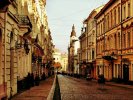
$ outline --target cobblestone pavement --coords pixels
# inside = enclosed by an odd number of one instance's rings
[[[35,86],[26,91],[23,92],[13,97],[11,100],[47,100],[47,98],[49,94],[51,88],[53,84],[54,76],[51,77],[41,82],[39,86]]]
[[[61,100],[133,100],[133,89],[131,89],[119,87],[107,85],[102,86],[95,82],[83,80],[70,77],[66,76],[58,75],[59,82],[61,95]]]

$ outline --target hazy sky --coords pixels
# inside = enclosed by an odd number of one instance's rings
[[[48,18],[48,22],[51,32],[53,40],[54,45],[63,52],[67,52],[67,50],[70,38],[70,35],[72,28],[73,23],[75,26],[75,30],[78,38],[80,36],[81,32],[81,28],[83,25],[82,23],[84,19],[88,17],[92,10],[108,2],[110,0],[47,0],[46,3],[46,10]]]

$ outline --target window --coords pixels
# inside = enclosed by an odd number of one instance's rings
[[[114,10],[114,25],[116,25],[116,10]]]
[[[116,79],[117,77],[117,64],[115,64],[115,75],[114,75]]]
[[[109,30],[109,14],[108,17],[108,26],[107,30]]]
[[[92,61],[94,58],[94,49],[92,49]]]
[[[128,17],[130,17],[130,2],[128,5]]]
[[[127,18],[126,17],[126,9],[124,5],[123,12],[123,19]]]
[[[115,41],[114,39],[115,45],[115,49],[117,49],[117,38],[115,33],[114,37]]]
[[[128,42],[128,47],[130,47],[130,32],[128,32],[128,41],[127,44]]]
[[[110,25],[112,29],[112,12],[111,10],[111,14],[110,18],[111,16],[110,21],[111,19]]]
[[[120,23],[120,7],[118,7],[118,23]]]
[[[123,34],[123,48],[126,48],[126,34]]]
[[[121,45],[120,41],[121,42],[120,32],[119,34],[118,32],[118,46],[120,50]]]

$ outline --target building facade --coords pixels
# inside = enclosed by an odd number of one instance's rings
[[[132,22],[133,10],[132,12],[133,1],[131,0],[121,0],[113,1],[115,0],[110,0],[96,16],[97,24],[97,40],[96,38],[97,44],[97,58],[96,62],[97,70],[97,76],[100,74],[104,74],[104,75],[107,80],[111,80],[115,78],[117,79],[121,79],[126,82],[128,81],[132,81],[132,72],[133,74],[132,65],[132,40],[132,26],[133,20]]]
[[[62,54],[61,55],[61,67],[62,65],[61,71],[66,73],[68,69],[68,54],[64,53]]]
[[[33,73],[41,75],[46,65],[51,58],[52,60],[52,54],[48,52],[52,52],[52,48],[53,46],[51,34],[49,30],[46,13],[45,8],[46,4],[46,0],[3,0],[1,2],[0,0],[0,5],[4,5],[0,7],[0,46],[3,48],[0,48],[0,95],[0,99],[5,98],[9,98],[16,94],[18,92],[19,88],[19,82],[24,80],[24,79],[28,74],[29,73]],[[46,56],[50,56],[48,60]],[[48,47],[44,45],[49,44]],[[45,60],[43,59],[46,59],[46,63],[44,62]]]
[[[81,31],[81,36],[79,37],[80,41],[81,49],[81,61],[79,62],[81,62],[80,66],[81,64],[81,68],[83,75],[89,74],[94,78],[96,78],[96,21],[94,17],[95,17],[97,13],[101,10],[103,6],[99,7],[93,10],[89,15],[84,21],[83,23],[83,27]]]

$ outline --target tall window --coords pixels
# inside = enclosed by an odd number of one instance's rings
[[[107,30],[109,30],[109,14],[108,17],[108,26]]]
[[[116,25],[116,10],[114,10],[114,25]]]
[[[130,38],[130,32],[128,32],[128,47],[130,47],[130,40],[131,36]]]
[[[110,21],[111,19],[110,25],[112,29],[112,12],[111,10],[111,14]]]
[[[118,33],[118,46],[120,50],[121,45],[120,41],[121,41],[120,33]]]
[[[123,48],[126,48],[126,34],[124,32],[123,37]]]
[[[95,53],[94,55],[94,49],[92,49],[92,61],[94,58]]]
[[[118,7],[118,23],[120,23],[120,7]]]
[[[103,30],[102,26],[103,27],[101,22],[101,35],[103,32],[102,28]]]
[[[123,12],[123,19],[127,18],[126,17],[126,7],[124,5]]]
[[[117,38],[115,33],[114,37],[115,41],[114,39],[115,45],[115,49],[117,49]]]
[[[130,17],[130,3],[128,3],[128,17]]]

